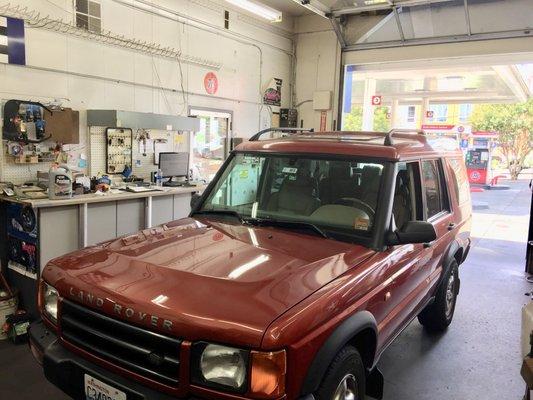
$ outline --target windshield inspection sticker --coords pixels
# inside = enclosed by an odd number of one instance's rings
[[[369,219],[365,218],[356,218],[354,222],[354,228],[358,230],[361,230],[368,231],[369,227]]]
[[[296,174],[298,170],[297,168],[291,167],[284,167],[282,171],[284,173],[292,174]]]

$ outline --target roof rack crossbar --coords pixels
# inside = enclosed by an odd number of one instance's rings
[[[420,129],[391,129],[387,134],[384,141],[384,145],[391,146],[393,145],[393,135],[397,133],[410,133],[416,135],[421,135],[426,136],[426,134],[424,130]]]
[[[311,129],[305,128],[299,128],[281,127],[277,128],[273,127],[269,128],[267,128],[262,130],[258,132],[249,139],[249,141],[257,141],[263,134],[271,132],[284,132],[288,133],[309,132],[311,133],[315,131],[312,127]]]

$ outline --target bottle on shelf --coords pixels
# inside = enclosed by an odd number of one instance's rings
[[[162,170],[160,169],[158,169],[155,178],[156,182],[156,186],[161,187],[163,186],[162,177]]]

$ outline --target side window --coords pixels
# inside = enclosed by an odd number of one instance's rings
[[[442,165],[440,160],[424,160],[422,163],[422,177],[426,200],[426,213],[427,219],[429,219],[443,211],[449,210],[449,204],[445,185]]]
[[[418,163],[405,163],[403,162],[398,164],[398,173],[396,179],[395,192],[393,206],[393,214],[396,227],[401,228],[405,223],[409,221],[422,219],[421,206],[420,177]]]

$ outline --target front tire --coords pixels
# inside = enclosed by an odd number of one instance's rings
[[[365,368],[360,355],[356,348],[352,346],[346,346],[335,357],[328,369],[315,395],[318,400],[365,400]]]
[[[418,320],[428,332],[436,333],[445,331],[452,321],[455,309],[459,285],[458,263],[454,259],[450,264],[438,289],[433,303],[427,306],[422,311],[418,316]]]

